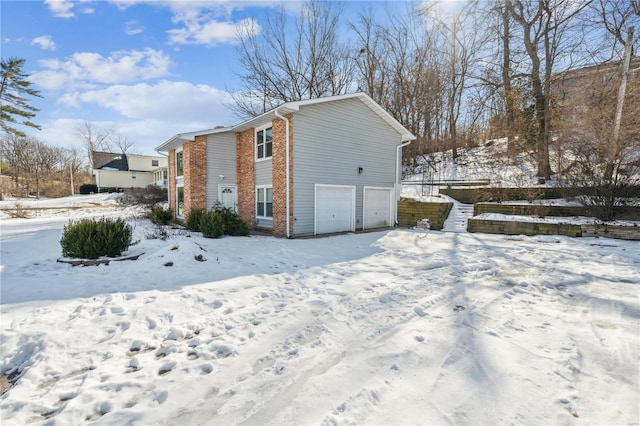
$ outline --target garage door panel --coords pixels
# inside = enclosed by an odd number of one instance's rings
[[[392,208],[393,188],[366,188],[365,186],[364,191],[363,216],[363,225],[365,229],[390,226],[392,225]]]
[[[353,231],[355,194],[355,187],[328,186],[316,185],[316,226],[315,230],[317,234],[349,231]]]

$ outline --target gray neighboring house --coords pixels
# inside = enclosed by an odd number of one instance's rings
[[[356,93],[287,103],[261,115],[232,127],[218,128],[176,135],[156,149],[169,155],[169,184],[170,202],[178,217],[185,217],[192,208],[210,209],[216,202],[235,209],[251,227],[272,231],[273,235],[290,237],[393,226],[397,221],[397,202],[400,190],[401,148],[416,138],[366,94]]]

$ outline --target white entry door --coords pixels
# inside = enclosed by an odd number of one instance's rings
[[[393,188],[368,187],[364,187],[363,198],[363,229],[368,229],[382,227],[393,226],[393,221],[392,217],[393,211]]]
[[[355,186],[349,186],[327,185],[316,184],[315,189],[315,234],[331,233],[349,231],[355,231]]]
[[[223,207],[229,208],[237,212],[237,185],[219,185],[219,196],[218,198]]]

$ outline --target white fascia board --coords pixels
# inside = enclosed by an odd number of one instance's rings
[[[275,113],[276,109],[280,114],[286,114],[298,111],[300,109],[295,105],[299,102],[289,102],[262,114],[256,117],[252,118],[237,125],[231,128],[232,131],[237,132],[241,132],[252,128],[256,128],[271,122],[276,118]]]
[[[205,135],[221,133],[227,132],[233,129],[230,127],[223,127],[219,128],[216,128],[178,134],[173,137],[161,145],[154,149],[159,152],[167,152],[171,150],[179,147],[185,143],[190,141],[194,141],[196,136],[200,136]]]

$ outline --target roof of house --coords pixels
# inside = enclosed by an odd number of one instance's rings
[[[619,73],[621,68],[622,60],[606,62],[593,65],[567,70],[558,75],[564,80],[579,78],[596,75],[605,75],[609,74],[613,75]],[[640,68],[640,57],[635,56],[630,58],[630,66],[629,73],[637,72]]]
[[[228,132],[240,132],[258,126],[264,122],[273,120],[276,116],[276,112],[280,114],[286,114],[298,111],[303,107],[316,104],[340,101],[347,99],[356,99],[362,102],[400,134],[402,142],[414,140],[417,138],[369,96],[364,93],[360,92],[358,93],[339,95],[299,101],[287,102],[269,111],[231,127],[217,127],[213,129],[178,134],[156,148],[157,151],[168,151],[176,148],[188,141],[192,141],[197,136]]]
[[[206,135],[220,133],[224,133],[232,130],[232,127],[221,127],[219,126],[215,128],[191,132],[181,133],[174,136],[170,139],[161,145],[156,148],[156,151],[161,152],[167,152],[170,150],[177,148],[186,142],[194,140],[196,136]]]
[[[106,152],[92,151],[92,157],[93,161],[94,169],[113,170],[118,171],[128,171],[129,169],[127,158],[126,154],[112,153]]]

